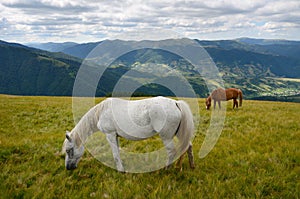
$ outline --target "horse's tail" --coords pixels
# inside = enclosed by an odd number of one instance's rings
[[[185,152],[186,152],[188,148],[191,143],[191,139],[193,136],[194,131],[194,127],[193,116],[189,106],[185,101],[179,100],[181,101],[177,101],[176,103],[181,112],[181,119],[180,124],[177,131],[177,135],[179,142],[179,146],[177,149],[177,155],[181,155]]]
[[[243,95],[241,90],[239,88],[238,92],[239,98],[239,106],[242,106]]]

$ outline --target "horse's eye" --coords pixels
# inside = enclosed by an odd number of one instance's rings
[[[71,149],[66,149],[66,152],[71,159],[74,155],[74,153],[73,148]]]

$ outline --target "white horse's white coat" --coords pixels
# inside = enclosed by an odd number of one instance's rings
[[[117,137],[119,136],[129,140],[140,140],[148,138],[155,135],[157,133],[159,134],[167,150],[169,159],[166,165],[170,165],[174,160],[175,156],[183,154],[191,144],[190,140],[193,135],[193,130],[194,126],[193,121],[193,117],[188,105],[183,101],[175,101],[175,100],[163,97],[155,97],[142,100],[131,100],[131,101],[115,98],[109,98],[103,101],[92,108],[83,116],[79,122],[71,132],[72,133],[67,132],[63,150],[67,152],[66,157],[66,169],[72,169],[76,168],[79,161],[79,156],[81,157],[83,153],[83,144],[89,135],[99,130],[107,135],[106,137],[111,147],[118,171],[125,171],[120,157],[119,146]],[[178,137],[179,142],[178,146],[174,146],[173,139],[175,135]]]

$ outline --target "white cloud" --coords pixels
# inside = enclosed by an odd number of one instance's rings
[[[0,0],[0,34],[3,40],[20,42],[29,41],[64,41],[68,40],[82,42],[95,41],[113,37],[116,33],[125,33],[129,31],[137,31],[143,29],[159,28],[172,30],[180,33],[185,36],[202,39],[223,39],[241,37],[257,37],[278,38],[295,39],[300,40],[300,1],[296,0],[277,0],[273,1],[265,0],[238,0],[234,1],[224,0],[204,0],[200,1],[192,0],[172,0],[174,1],[160,0],[145,1],[139,0],[104,0],[100,1],[88,0]]]

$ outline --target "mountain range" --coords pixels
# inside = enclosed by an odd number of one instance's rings
[[[300,41],[252,39],[248,37],[234,40],[220,40],[216,41],[194,40],[204,48],[216,65],[225,83],[225,87],[236,87],[242,89],[246,98],[267,99],[300,100],[295,96],[299,95],[300,87]],[[100,60],[102,55],[92,56],[91,51],[104,41],[80,44],[71,42],[63,43],[51,43],[19,44],[0,41],[0,93],[22,95],[72,95],[75,77],[83,63],[88,68],[92,77],[103,65],[93,65],[85,60]],[[133,94],[138,95],[176,95],[167,87],[150,82],[158,82],[162,76],[166,78],[166,74],[169,74],[168,78],[174,78],[174,74],[170,75],[170,70],[174,69],[183,75],[192,86],[197,95],[204,98],[209,94],[205,82],[205,78],[195,71],[195,67],[185,59],[171,52],[159,49],[137,49],[129,52],[117,58],[105,71],[95,88],[97,96],[106,96],[111,94],[116,84],[122,77],[128,85],[141,85]],[[110,42],[113,47],[119,46],[128,47],[134,45],[128,41],[115,40]],[[178,85],[182,84],[181,80],[173,80]],[[168,45],[173,45],[171,40]],[[124,95],[128,91],[124,90]]]

